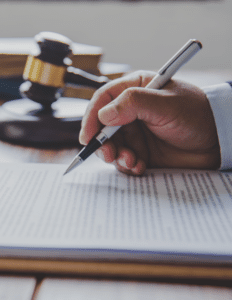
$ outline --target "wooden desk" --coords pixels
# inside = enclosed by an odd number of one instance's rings
[[[40,149],[28,147],[19,146],[7,143],[7,142],[0,141],[0,162],[4,162],[33,163],[50,163],[65,164],[69,164],[73,158],[78,152],[78,149],[72,148],[74,149],[64,149],[56,150],[44,149]]]

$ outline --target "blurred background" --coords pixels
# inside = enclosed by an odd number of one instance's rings
[[[204,50],[199,53],[197,58],[188,63],[188,68],[194,70],[232,70],[232,39],[231,35],[232,23],[232,0],[209,1],[110,1],[35,1],[0,1],[0,24],[1,32],[0,37],[32,37],[40,31],[54,31],[65,35],[76,42],[103,47],[104,61],[109,62],[129,64],[133,70],[140,69],[158,70],[189,38],[199,39],[203,44]]]

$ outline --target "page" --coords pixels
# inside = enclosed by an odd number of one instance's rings
[[[222,287],[215,287],[201,286],[158,283],[133,282],[93,280],[69,279],[46,279],[43,281],[36,300],[61,300],[65,299],[72,300],[94,300],[98,299],[105,300],[126,300],[130,299],[137,300],[156,300],[193,299],[216,300],[220,299],[227,300],[231,300],[232,294],[231,289]]]
[[[178,170],[150,170],[143,176],[139,177],[129,176],[116,171],[114,167],[104,163],[94,156],[66,176],[62,176],[67,165],[35,164],[1,164],[0,173],[0,241],[2,247],[45,247],[65,249],[72,248],[97,249],[120,249],[144,251],[171,251],[219,254],[232,255],[232,173],[212,171]]]
[[[36,283],[36,279],[31,277],[22,277],[4,276],[0,276],[0,300],[31,300],[33,295]]]

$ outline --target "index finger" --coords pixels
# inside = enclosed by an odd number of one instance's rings
[[[118,79],[113,80],[102,87],[95,92],[88,106],[82,121],[81,129],[79,139],[81,144],[86,145],[91,139],[95,135],[99,132],[102,126],[98,118],[98,111],[103,107],[116,98],[125,90],[130,87],[145,87],[155,75],[155,72],[142,71],[138,71],[140,72],[135,72],[125,76]]]

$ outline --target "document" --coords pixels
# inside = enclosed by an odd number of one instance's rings
[[[230,288],[220,287],[197,286],[193,285],[170,284],[150,282],[115,281],[72,279],[58,279],[48,278],[42,281],[36,300],[61,300],[65,299],[72,300],[95,300],[97,299],[106,300],[110,299],[115,300],[126,300],[130,299],[137,300],[159,300],[182,299],[193,299],[216,300],[220,299],[227,300],[231,300],[232,292]]]
[[[5,276],[0,276],[0,300],[31,300],[33,295],[36,283],[36,279],[31,277],[27,277]]]
[[[41,164],[0,164],[0,257],[51,258],[63,259],[120,260],[127,260],[147,262],[168,261],[222,263],[232,263],[232,173],[228,172],[193,170],[171,170],[159,169],[149,170],[141,177],[129,176],[119,172],[112,166],[100,161],[94,156],[66,176],[62,176],[67,165]]]

